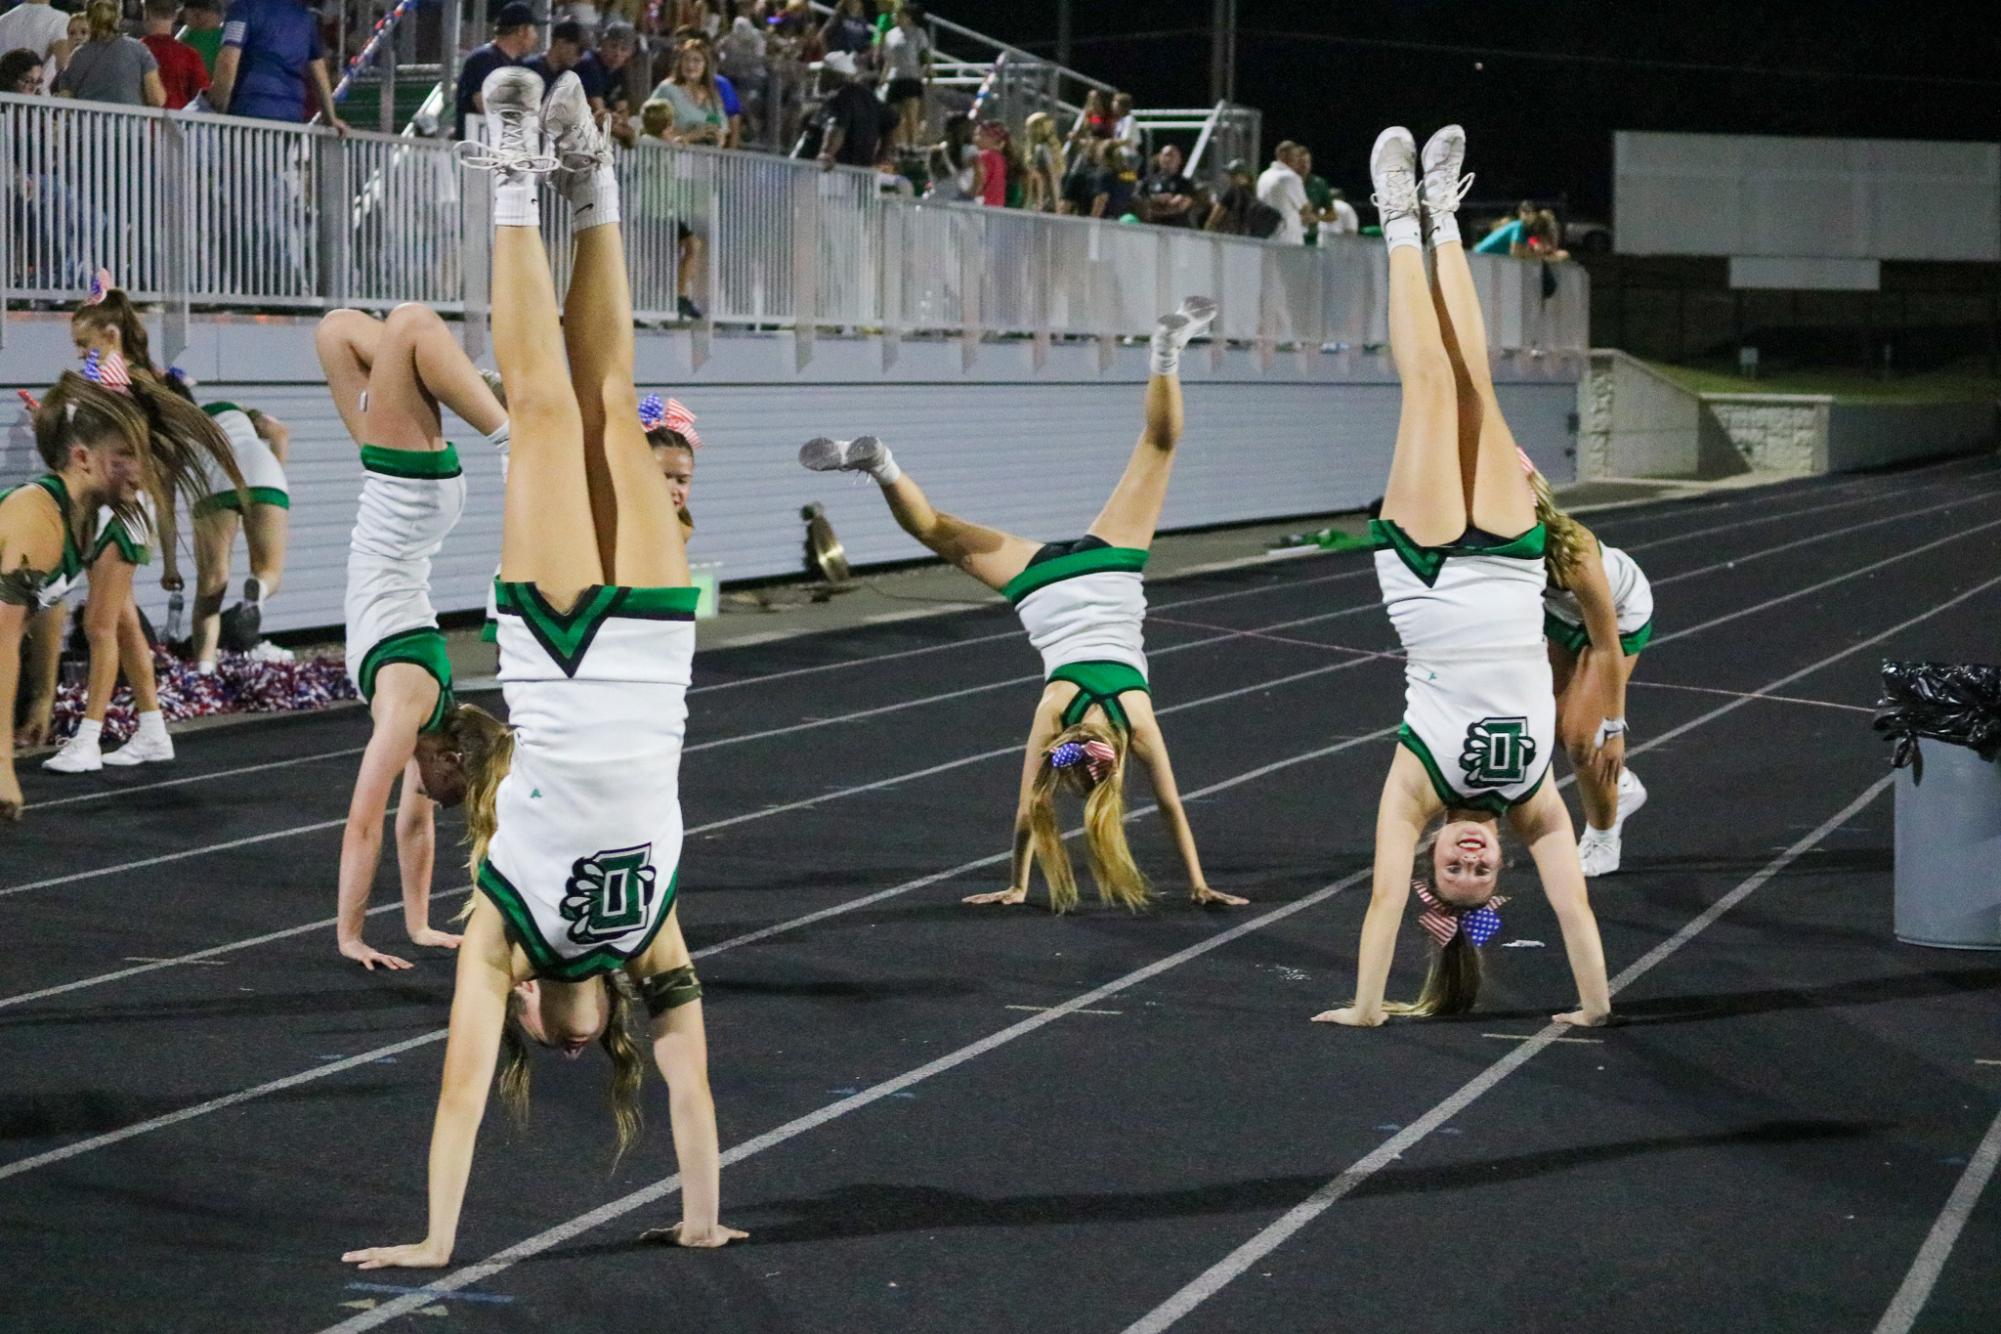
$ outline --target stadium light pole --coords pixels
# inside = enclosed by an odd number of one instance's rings
[[[1237,0],[1213,0],[1212,19],[1211,86],[1211,103],[1235,101],[1236,57]]]
[[[1058,66],[1066,69],[1073,68],[1073,0],[1058,0],[1057,16],[1056,61]]]

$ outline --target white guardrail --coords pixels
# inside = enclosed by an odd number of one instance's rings
[[[1222,337],[1265,347],[1384,343],[1386,268],[1379,240],[1340,236],[1314,249],[1190,231],[884,196],[874,174],[769,156],[648,144],[619,156],[636,318],[673,322],[682,229],[701,239],[706,253],[692,290],[710,325],[883,333],[1113,338],[1141,333],[1185,292],[1217,296]],[[444,142],[214,116],[0,95],[5,207],[0,213],[0,273],[7,302],[72,302],[101,266],[139,300],[165,303],[170,320],[196,307],[271,309],[421,303],[443,311],[482,311],[486,281],[485,180],[461,169]],[[1580,351],[1588,346],[1588,276],[1578,267],[1474,256],[1494,350]],[[562,254],[559,221],[551,216],[552,251]]]

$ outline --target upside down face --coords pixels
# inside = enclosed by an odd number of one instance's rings
[[[1448,820],[1441,829],[1433,849],[1433,891],[1445,902],[1461,908],[1475,908],[1487,902],[1495,892],[1502,860],[1497,828],[1494,822],[1465,818]]]

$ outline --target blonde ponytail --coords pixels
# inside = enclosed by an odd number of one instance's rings
[[[1572,588],[1572,579],[1584,560],[1596,555],[1597,541],[1589,530],[1559,507],[1546,478],[1538,471],[1530,471],[1528,478],[1535,500],[1536,519],[1546,530],[1545,562],[1551,583],[1560,588]]]
[[[489,713],[471,704],[455,705],[443,728],[446,745],[460,754],[465,782],[463,805],[470,852],[468,870],[475,878],[497,827],[497,791],[511,767],[515,744],[511,728]]]

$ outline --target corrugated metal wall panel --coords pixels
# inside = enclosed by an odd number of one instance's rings
[[[1119,348],[1110,369],[1100,369],[1095,346],[1058,347],[1042,377],[1025,383],[1025,352],[1006,345],[983,351],[973,369],[960,371],[957,346],[911,345],[886,373],[880,343],[825,340],[809,373],[793,383],[770,383],[772,357],[792,358],[791,343],[767,340],[732,359],[721,352],[674,384],[655,378],[684,354],[650,338],[642,345],[642,392],[676,393],[698,413],[704,441],[692,507],[698,523],[694,559],[720,562],[725,580],[795,573],[803,566],[801,506],[821,500],[856,564],[914,559],[928,554],[896,528],[872,485],[800,470],[796,447],[814,435],[880,434],[940,507],[1038,540],[1082,533],[1114,485],[1139,431],[1144,371],[1139,348]],[[1188,527],[1355,508],[1380,493],[1394,438],[1400,393],[1383,358],[1356,355],[1313,359],[1305,368],[1289,355],[1263,373],[1250,352],[1229,351],[1219,375],[1199,349],[1186,364],[1187,427],[1163,526]],[[203,380],[198,397],[236,401],[274,413],[291,426],[292,541],[285,586],[266,614],[271,630],[340,626],[345,561],[361,476],[353,447],[311,360],[310,321],[225,325],[180,358]],[[454,419],[446,425],[464,460],[470,486],[467,514],[434,567],[435,600],[443,612],[479,609],[499,551],[501,491],[497,456],[476,434]],[[1503,370],[1548,377],[1500,386],[1511,428],[1549,476],[1569,479],[1574,376],[1558,366]],[[1,383],[45,384],[69,358],[64,322],[43,320],[31,339],[13,327]],[[32,442],[19,418],[8,432],[0,475],[11,482],[36,470]],[[141,579],[142,606],[161,612],[166,599],[153,580]],[[233,585],[244,576],[240,543]]]

